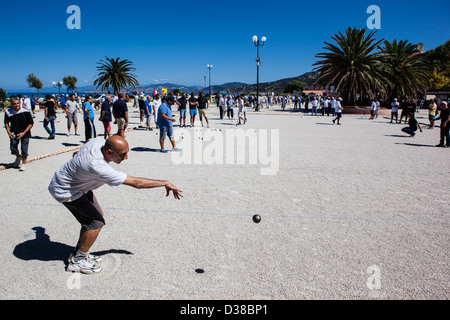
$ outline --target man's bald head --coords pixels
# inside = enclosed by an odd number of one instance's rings
[[[119,163],[126,159],[127,159],[127,154],[129,151],[129,146],[127,141],[123,137],[115,135],[107,139],[103,148],[103,153],[107,162],[111,162]]]

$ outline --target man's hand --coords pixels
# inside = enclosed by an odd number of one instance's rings
[[[169,196],[170,192],[171,191],[172,191],[175,198],[179,200],[181,196],[183,198],[182,191],[178,189],[169,182],[167,182],[165,186],[166,190],[166,197]]]

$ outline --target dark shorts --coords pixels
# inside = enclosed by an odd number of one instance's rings
[[[106,224],[104,219],[103,212],[97,200],[92,191],[89,191],[78,199],[70,202],[63,202],[63,205],[67,207],[81,225],[83,230],[92,230],[102,228]]]
[[[337,112],[336,115],[337,118],[341,118],[342,117],[342,113],[341,112]]]

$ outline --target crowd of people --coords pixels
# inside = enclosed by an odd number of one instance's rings
[[[5,127],[11,140],[10,145],[11,153],[17,156],[14,165],[24,171],[28,152],[28,146],[37,106],[39,105],[44,111],[43,125],[51,141],[56,135],[57,110],[61,109],[64,113],[67,123],[67,135],[80,135],[78,116],[80,112],[84,123],[85,142],[97,136],[95,111],[99,111],[100,115],[98,119],[102,124],[104,133],[103,138],[107,139],[112,136],[112,124],[118,125],[116,134],[124,138],[129,122],[129,111],[126,101],[129,101],[139,114],[139,127],[150,131],[159,130],[160,151],[166,154],[165,141],[168,137],[174,151],[181,151],[175,145],[173,126],[176,121],[173,112],[179,112],[179,127],[194,127],[198,118],[200,125],[209,128],[210,124],[208,116],[210,102],[201,91],[199,94],[161,94],[155,91],[149,94],[135,92],[131,95],[124,94],[105,94],[95,99],[90,95],[78,96],[74,93],[66,96],[62,95],[58,96],[47,94],[42,102],[33,95],[29,97],[20,95],[11,99],[12,105],[5,113]],[[285,96],[265,95],[258,99],[251,95],[237,95],[226,94],[214,96],[221,120],[236,120],[236,126],[246,124],[248,109],[268,108],[279,105],[284,111],[288,103],[293,104],[293,108],[312,115],[332,116],[332,123],[340,125],[344,108],[340,97],[283,95]],[[444,100],[438,102],[435,98],[427,102],[404,98],[392,100],[390,123],[403,123],[409,125],[401,130],[413,136],[422,129],[415,116],[417,110],[426,106],[428,110],[429,129],[433,129],[437,120],[441,120],[439,147],[449,147],[449,113],[448,102]],[[372,99],[369,120],[377,119],[381,103],[376,99]],[[21,141],[21,150],[17,147]]]

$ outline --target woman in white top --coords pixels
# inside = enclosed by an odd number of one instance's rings
[[[241,118],[244,124],[245,124],[246,121],[244,115],[244,104],[243,100],[241,96],[238,96],[237,98],[238,116],[238,123],[235,125],[241,125]]]

